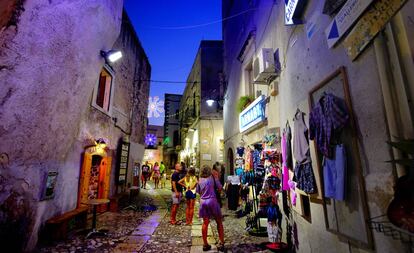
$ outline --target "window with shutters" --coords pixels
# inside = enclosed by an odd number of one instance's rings
[[[110,67],[105,65],[102,69],[99,75],[96,86],[94,90],[94,94],[92,104],[92,106],[106,114],[111,115],[111,107],[113,95],[114,74]]]

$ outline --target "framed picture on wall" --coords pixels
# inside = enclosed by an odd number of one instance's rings
[[[359,148],[359,141],[357,135],[348,81],[345,67],[340,67],[323,80],[310,91],[308,99],[310,111],[318,105],[325,109],[323,115],[328,111],[335,111],[335,115],[329,115],[324,117],[335,117],[335,125],[344,120],[344,126],[332,137],[328,146],[324,145],[317,147],[318,141],[314,141],[314,150],[316,154],[319,175],[322,188],[324,213],[326,229],[330,232],[335,234],[342,239],[347,241],[359,247],[368,248],[372,248],[372,234],[366,221],[369,218],[366,197],[364,178],[362,173],[361,152]],[[329,153],[327,146],[335,150],[339,147],[344,151],[344,157],[345,165],[343,170],[344,176],[342,192],[339,197],[336,195],[331,195],[331,186],[324,185],[332,181],[329,166],[325,169],[324,164],[327,160],[333,160],[339,161],[338,155],[333,155],[334,151],[332,153],[333,158],[327,158],[325,154]],[[335,104],[335,110],[326,109],[332,104]],[[340,173],[342,167],[335,168],[336,174]],[[335,179],[335,187],[338,187],[338,178]],[[315,116],[322,117],[316,109]],[[321,128],[317,128],[316,131],[325,131]],[[329,131],[334,132],[333,128]],[[341,112],[347,112],[342,115]],[[315,139],[319,138],[315,135]]]
[[[44,200],[53,199],[55,194],[55,187],[57,182],[58,172],[49,172],[45,174],[44,185],[41,196],[41,200]]]

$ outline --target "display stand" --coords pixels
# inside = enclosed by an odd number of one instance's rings
[[[262,227],[260,223],[260,219],[258,216],[258,206],[257,189],[256,176],[254,176],[253,179],[253,193],[252,191],[253,199],[253,209],[254,215],[256,222],[256,226],[249,230],[249,234],[253,236],[261,237],[265,237],[268,235],[266,227]],[[252,170],[255,171],[255,168]]]

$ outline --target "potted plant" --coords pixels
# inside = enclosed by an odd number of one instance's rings
[[[237,111],[240,113],[250,104],[254,101],[255,98],[254,97],[250,95],[251,96],[244,96],[240,97],[237,105]]]

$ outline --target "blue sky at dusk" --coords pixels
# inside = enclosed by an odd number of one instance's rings
[[[125,0],[124,4],[141,42],[149,58],[150,63],[152,67],[152,80],[186,81],[201,40],[214,40],[221,39],[221,22],[208,25],[191,28],[187,26],[195,26],[216,21],[221,19],[221,0]],[[162,101],[165,93],[182,94],[185,84],[156,83],[151,82],[150,97],[159,96]],[[148,124],[162,125],[164,121],[163,114],[160,118],[151,117]]]

